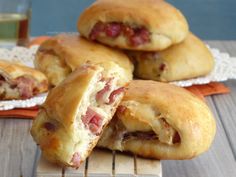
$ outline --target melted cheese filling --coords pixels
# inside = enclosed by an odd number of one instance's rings
[[[132,134],[134,138],[135,133],[133,132],[139,132],[137,135],[140,135],[140,131],[144,133],[144,138],[147,132],[154,132],[158,138],[158,140],[162,143],[168,144],[171,145],[180,141],[179,139],[180,139],[178,132],[169,124],[164,116],[148,104],[146,104],[134,101],[127,101],[122,103],[122,106],[125,106],[131,116],[127,119],[120,114],[120,119],[126,130],[127,135],[128,134]],[[139,137],[141,136],[136,136]]]

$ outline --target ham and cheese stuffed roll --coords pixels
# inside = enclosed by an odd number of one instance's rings
[[[85,10],[81,15],[78,21],[78,29],[81,35],[91,40],[99,41],[101,43],[111,46],[126,49],[149,51],[162,50],[170,46],[170,45],[178,43],[184,40],[188,33],[188,25],[186,20],[180,11],[165,1],[161,0],[117,0],[113,1],[109,0],[98,0]]]
[[[69,73],[70,73],[76,68],[87,62],[94,64],[102,62],[112,61],[120,66],[120,73],[124,75],[122,81],[127,82],[131,80],[133,76],[133,66],[128,57],[122,52],[118,50],[114,49],[98,44],[91,42],[77,35],[73,34],[62,34],[55,36],[46,41],[42,44],[37,52],[35,62],[35,66],[41,71],[47,75],[49,82],[53,87],[57,85],[66,78]]]
[[[204,43],[197,37],[193,34],[189,33],[188,37],[181,43],[172,46],[162,51],[148,52],[144,52],[128,51],[128,55],[133,59],[135,66],[135,73],[134,71],[136,77],[144,79],[148,79],[165,82],[188,79],[203,76],[209,74],[214,68],[214,59],[210,51]]]
[[[158,159],[190,159],[206,151],[210,146],[214,137],[216,129],[216,125],[211,112],[206,104],[191,93],[182,88],[173,85],[151,81],[133,80],[127,88],[125,95],[117,111],[115,116],[105,130],[97,146],[115,150],[124,151],[128,151],[143,157]]]
[[[39,93],[46,92],[48,89],[48,81],[45,75],[41,72],[32,68],[19,64],[18,64],[4,60],[0,60],[0,100],[24,99],[27,99],[39,94]]]
[[[44,157],[50,161],[58,164],[62,166],[79,167],[82,162],[86,159],[97,142],[101,135],[102,131],[111,119],[116,110],[116,109],[122,98],[124,89],[120,81],[121,79],[117,65],[111,62],[107,62],[106,64],[110,71],[106,70],[102,67],[93,65],[85,65],[75,70],[61,83],[50,91],[48,96],[32,126],[31,133],[34,139],[41,149]]]

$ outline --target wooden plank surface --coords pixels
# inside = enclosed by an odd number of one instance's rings
[[[88,159],[89,159],[88,162],[87,176],[90,177],[97,175],[95,174],[100,174],[100,175],[105,177],[110,176],[112,176],[112,168],[113,156],[111,152],[109,151],[105,151],[98,149],[96,149],[96,150],[92,152]]]
[[[136,157],[136,166],[137,170],[136,168],[137,174],[139,176],[155,176],[152,174],[159,174],[158,177],[161,177],[162,175],[162,170],[161,163],[159,161],[146,159],[138,157]]]
[[[53,177],[61,177],[62,175],[62,169],[59,167],[53,164],[48,162],[48,161],[41,157],[40,152],[38,155],[39,157],[39,161],[35,164],[36,166],[37,171],[37,175],[35,176],[40,177],[50,176]]]
[[[21,177],[19,176],[28,177],[32,177],[33,175],[34,163],[36,152],[36,146],[31,137],[29,134],[29,130],[31,126],[31,121],[27,120],[15,119],[0,119],[0,129],[1,133],[0,142],[0,159],[1,163],[0,168],[0,176],[3,177]]]
[[[90,177],[134,177],[132,176],[141,177],[151,177],[149,176],[157,177],[161,177],[162,171],[161,165],[160,161],[156,160],[152,160],[139,158],[136,158],[132,155],[117,153],[111,151],[100,149],[94,149],[92,153],[87,160],[85,164],[84,162],[78,170],[70,168],[63,169],[46,161],[43,157],[40,157],[38,162],[36,170],[36,177],[83,177],[81,176]],[[135,163],[134,159],[137,159],[137,162]]]
[[[119,152],[115,152],[115,175],[118,176],[123,176],[125,174],[136,174],[135,172],[136,166],[135,168],[134,157],[131,155],[123,154]]]
[[[231,80],[224,83],[231,88],[231,93],[227,95],[221,96],[214,96],[212,97],[219,115],[221,117],[221,121],[227,137],[231,148],[233,152],[234,158],[236,161],[236,137],[235,139],[236,131],[236,80]],[[225,42],[219,41],[215,41],[217,42],[207,42],[212,46],[218,48],[220,48],[222,52],[224,52],[229,53],[231,57],[236,57],[236,42],[234,41],[223,41]]]

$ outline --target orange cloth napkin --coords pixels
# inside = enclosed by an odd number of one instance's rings
[[[0,118],[14,118],[31,119],[37,116],[38,112],[38,107],[32,107],[30,108],[19,108],[11,110],[1,111],[0,112]]]
[[[208,96],[216,94],[225,94],[230,92],[230,89],[223,84],[224,83],[214,82],[210,82],[212,83],[201,85],[195,85],[188,87],[184,87],[188,90],[196,95],[203,100],[205,100],[204,96]]]

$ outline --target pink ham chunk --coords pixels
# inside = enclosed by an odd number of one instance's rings
[[[102,117],[97,113],[89,107],[88,108],[86,114],[82,117],[82,121],[85,125],[85,126],[89,128],[90,131],[94,134],[99,134],[101,132],[102,124]]]
[[[21,98],[25,99],[28,98],[32,97],[34,94],[34,89],[35,85],[36,85],[34,80],[30,78],[24,77],[20,77],[16,79],[16,81],[17,87],[21,96]]]
[[[122,114],[123,113],[125,112],[127,108],[125,106],[121,105],[119,105],[117,109],[117,112]]]
[[[11,90],[17,89],[17,91],[19,94],[21,99],[27,99],[32,97],[37,94],[38,94],[39,90],[37,88],[37,83],[33,78],[26,76],[21,76],[17,78],[14,80],[5,79],[4,77],[0,75],[0,86],[4,84],[8,85],[9,89],[13,89]],[[45,84],[47,83],[42,83]]]
[[[106,93],[110,91],[111,87],[111,80],[113,79],[109,79],[106,84],[105,87],[96,94],[96,98],[97,102],[101,103],[105,103],[106,102],[106,98],[105,97]]]
[[[118,89],[113,91],[110,95],[109,98],[109,104],[115,103],[114,102],[118,95],[119,95],[124,92],[124,87],[122,87]]]
[[[100,33],[104,32],[105,30],[105,24],[101,22],[97,22],[99,23],[96,23],[91,32],[89,36],[89,37],[91,40],[95,40],[99,37]]]
[[[105,23],[101,22],[97,22],[94,26],[90,33],[89,37],[91,40],[95,40],[101,36],[105,35],[104,34],[108,37],[112,38],[116,38],[120,36],[120,35],[124,35],[129,43],[129,45],[136,47],[137,46],[145,44],[149,42],[150,42],[150,32],[144,27],[132,27],[126,24],[124,24],[116,22]]]
[[[106,99],[107,93],[111,91],[111,83],[112,79],[109,79],[106,84],[105,87],[96,94],[96,98],[97,102],[102,103],[110,104],[114,103],[116,97],[122,93],[124,92],[124,88],[123,87],[119,88],[116,90],[112,91],[108,98],[109,101],[107,101],[107,97]]]
[[[139,28],[141,29],[136,29],[134,35],[129,36],[129,40],[131,45],[134,46],[138,46],[146,43],[150,41],[149,36],[149,32],[144,28]]]
[[[71,158],[71,163],[72,163],[74,167],[79,167],[81,163],[81,157],[79,153],[77,151],[75,154],[74,152],[72,159]]]
[[[121,34],[122,30],[122,25],[118,23],[110,23],[106,25],[105,31],[106,35],[113,38],[117,37]]]
[[[56,131],[56,128],[55,124],[49,122],[45,122],[43,125],[44,128],[49,131],[54,132]]]

